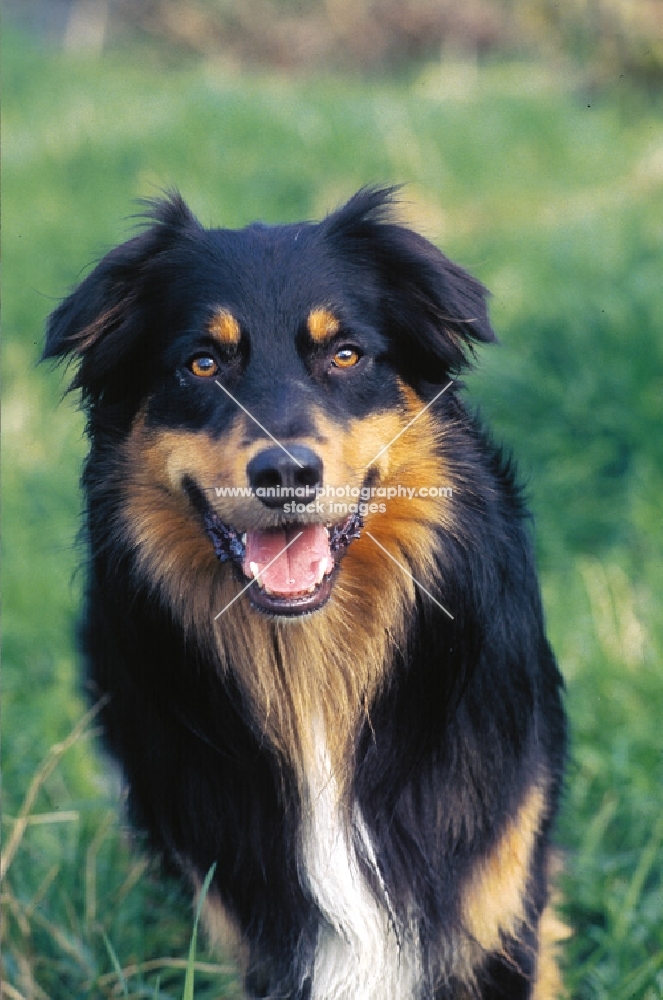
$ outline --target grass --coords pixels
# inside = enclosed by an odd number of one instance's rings
[[[40,50],[5,28],[4,205],[4,662],[4,854],[9,863],[2,888],[4,987],[9,1000],[86,1000],[122,996],[182,1000],[193,917],[190,899],[146,861],[119,818],[117,779],[100,755],[78,691],[73,633],[80,596],[77,477],[84,450],[81,414],[63,393],[62,375],[36,368],[45,316],[91,261],[130,232],[134,201],[176,183],[203,222],[238,226],[257,216],[271,222],[321,215],[366,182],[405,182],[405,213],[430,237],[481,277],[493,291],[492,313],[503,347],[485,352],[467,391],[519,457],[532,497],[549,630],[565,674],[573,729],[573,755],[559,837],[567,858],[564,910],[576,931],[566,950],[570,993],[579,1000],[659,1000],[663,995],[663,745],[662,620],[656,596],[663,590],[660,498],[663,487],[663,435],[659,432],[663,385],[663,154],[660,107],[619,82],[610,93],[585,95],[574,81],[539,66],[444,64],[392,81],[233,75],[219,62],[165,68],[151,51],[110,53],[99,62]],[[230,961],[198,948],[195,997],[202,1000],[240,995]]]

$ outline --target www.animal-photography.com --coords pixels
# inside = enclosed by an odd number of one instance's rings
[[[663,34],[650,3],[546,4],[472,0],[461,11],[443,2],[278,2],[33,0],[7,4],[4,38],[4,566],[2,990],[10,1000],[290,998],[294,1000],[655,1000],[663,995],[661,573],[663,241]]]

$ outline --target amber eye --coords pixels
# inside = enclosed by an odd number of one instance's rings
[[[332,360],[333,367],[342,368],[349,368],[357,364],[360,359],[361,355],[356,349],[349,347],[341,347],[335,354]]]
[[[214,358],[208,355],[201,355],[192,359],[188,366],[192,373],[198,377],[207,378],[214,376],[220,368]]]

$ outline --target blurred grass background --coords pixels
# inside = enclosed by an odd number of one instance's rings
[[[76,537],[80,506],[77,480],[85,446],[75,400],[63,397],[63,375],[36,368],[45,316],[93,261],[131,232],[134,200],[176,184],[203,223],[237,226],[256,218],[274,222],[321,216],[365,183],[405,183],[403,215],[493,289],[492,316],[503,345],[484,351],[466,392],[518,457],[532,497],[549,630],[566,678],[574,738],[567,794],[558,838],[567,855],[563,911],[575,930],[565,952],[570,995],[583,1000],[663,998],[663,654],[661,497],[663,493],[663,26],[660,0],[555,4],[468,0],[460,12],[444,2],[343,0],[193,0],[186,4],[92,0],[9,3],[4,33],[4,360],[3,425],[4,588],[3,757],[3,982],[8,1000],[86,1000],[115,997],[181,998],[192,912],[190,899],[146,861],[122,824],[118,782],[95,748],[93,719],[83,726],[73,636],[81,585]],[[199,1000],[240,996],[230,961],[201,951],[195,989]]]

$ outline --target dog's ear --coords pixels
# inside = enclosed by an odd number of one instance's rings
[[[145,329],[146,306],[150,291],[150,279],[163,255],[189,234],[200,231],[200,226],[178,193],[171,193],[165,199],[147,203],[146,217],[151,223],[144,232],[110,251],[95,268],[49,317],[42,359],[65,359],[79,364],[70,389],[82,389],[85,398],[95,399],[112,370],[116,368],[140,339]]]
[[[367,188],[360,191],[343,207],[325,220],[326,234],[329,240],[364,268],[377,270],[379,296],[384,324],[406,368],[410,367],[427,381],[437,382],[470,366],[476,343],[496,341],[487,313],[487,291],[481,283],[449,259],[431,243],[415,232],[392,221],[392,208],[397,190]]]

